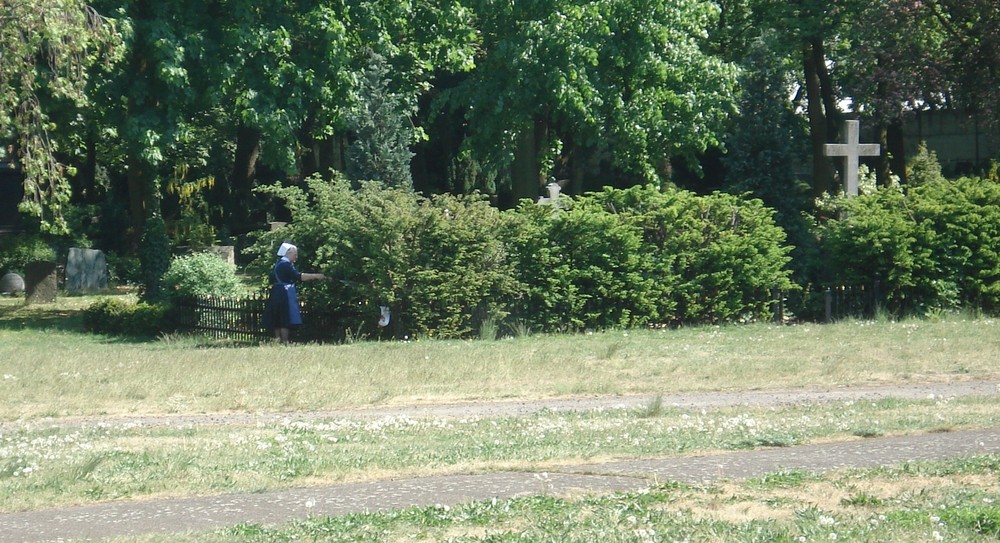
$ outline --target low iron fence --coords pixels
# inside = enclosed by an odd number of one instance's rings
[[[842,285],[786,291],[776,289],[772,291],[772,312],[775,322],[801,321],[812,322],[830,322],[846,318],[874,318],[881,307],[885,307],[880,281],[876,280],[869,285]]]
[[[791,291],[775,289],[770,293],[770,309],[775,322],[830,322],[845,318],[873,318],[883,302],[879,282],[875,281],[871,285],[839,286],[814,289],[807,288]],[[177,324],[180,329],[201,333],[215,338],[240,342],[255,343],[271,339],[271,331],[263,329],[262,319],[267,301],[266,292],[240,298],[200,297],[176,302]],[[314,310],[305,305],[301,309],[304,324],[292,330],[292,339],[298,342],[341,342],[350,331],[344,329],[344,323],[352,320],[348,314]]]
[[[270,339],[273,331],[264,329],[262,321],[268,298],[266,292],[238,298],[220,297],[199,297],[180,300],[175,303],[178,328],[207,335],[217,339],[224,339],[239,342],[256,343]],[[342,315],[323,311],[315,311],[304,305],[301,309],[304,324],[291,330],[292,338],[298,342],[328,342],[343,339],[337,331],[337,325],[342,319]]]

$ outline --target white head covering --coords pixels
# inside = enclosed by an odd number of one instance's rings
[[[285,256],[288,251],[294,249],[298,248],[294,245],[287,242],[283,242],[280,246],[277,252],[277,256]]]

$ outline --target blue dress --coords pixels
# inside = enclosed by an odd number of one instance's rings
[[[284,328],[301,325],[302,322],[295,283],[301,280],[301,274],[294,266],[292,262],[285,257],[281,257],[275,264],[269,276],[269,282],[271,286],[268,300],[262,320],[265,329]]]

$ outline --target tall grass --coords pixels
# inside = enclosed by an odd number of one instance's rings
[[[459,341],[359,342],[354,344],[234,347],[194,338],[167,336],[151,342],[135,343],[120,339],[88,335],[72,331],[72,308],[25,308],[4,299],[0,311],[0,421],[53,416],[321,410],[360,406],[468,400],[531,399],[578,395],[662,394],[691,391],[766,389],[844,386],[890,382],[996,378],[1000,373],[1000,326],[996,320],[958,317],[898,322],[853,321],[827,325],[779,326],[760,324],[742,326],[620,331],[560,336],[527,336],[496,341]]]

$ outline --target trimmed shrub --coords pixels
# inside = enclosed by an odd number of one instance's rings
[[[171,297],[190,298],[204,296],[238,296],[242,290],[241,284],[236,272],[235,266],[227,262],[214,253],[202,252],[172,258],[169,266],[162,279],[163,286]]]
[[[254,265],[263,278],[275,260],[274,249],[281,240],[293,240],[300,248],[300,271],[322,271],[336,281],[302,284],[301,297],[311,310],[324,309],[339,316],[341,329],[362,335],[375,333],[379,305],[390,305],[393,316],[391,333],[397,336],[424,336],[463,337],[475,335],[483,318],[504,318],[504,303],[518,288],[513,278],[513,269],[498,235],[502,215],[481,196],[436,195],[428,199],[407,189],[384,187],[376,183],[366,183],[356,190],[340,178],[332,183],[311,177],[303,190],[297,187],[267,187],[262,190],[283,199],[292,215],[292,222],[281,230],[262,233],[252,251],[260,255]]]
[[[630,327],[647,323],[655,315],[654,282],[645,272],[642,233],[640,229],[595,206],[576,205],[567,211],[525,202],[517,211],[510,212],[504,238],[515,258],[518,282],[522,285],[522,292],[512,303],[512,311],[516,319],[534,329],[552,331]],[[570,200],[564,197],[563,201],[569,206]]]
[[[897,314],[921,314],[940,309],[950,309],[968,305],[994,313],[1000,306],[1000,198],[1000,183],[989,179],[965,178],[954,181],[928,175],[927,180],[903,190],[899,186],[883,187],[873,193],[836,202],[839,219],[826,221],[817,228],[832,276],[829,281],[847,284],[867,284],[878,278],[890,312]]]
[[[579,205],[603,209],[642,232],[642,246],[638,250],[644,262],[643,273],[653,280],[653,317],[660,323],[717,323],[771,318],[770,290],[793,288],[788,268],[790,248],[785,243],[785,232],[774,223],[774,212],[757,199],[719,193],[703,196],[680,190],[658,190],[652,187],[634,187],[624,190],[610,188],[584,197]]]
[[[83,313],[83,322],[85,330],[95,333],[124,336],[138,336],[149,337],[173,330],[169,306],[164,304],[151,304],[143,302],[135,303],[115,298],[102,298],[89,306]]]

